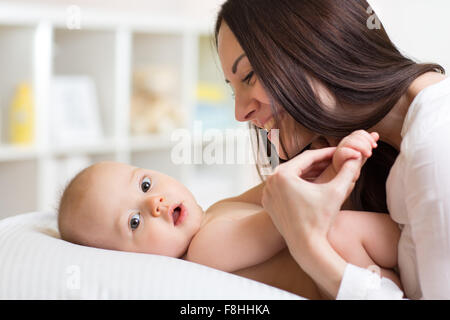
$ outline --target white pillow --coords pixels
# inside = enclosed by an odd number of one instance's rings
[[[20,215],[0,220],[0,299],[184,299],[303,299],[298,296],[261,283],[194,263],[178,259],[154,255],[114,251],[80,246],[61,240],[57,228],[56,213],[34,212]]]

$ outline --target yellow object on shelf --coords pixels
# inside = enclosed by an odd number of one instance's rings
[[[197,99],[201,101],[209,102],[213,103],[222,102],[226,99],[225,96],[226,96],[223,87],[222,87],[218,85],[205,83],[198,83],[197,88]]]
[[[28,145],[34,143],[34,110],[31,86],[27,83],[20,83],[14,96],[10,109],[9,117],[10,135],[10,143],[13,144]]]

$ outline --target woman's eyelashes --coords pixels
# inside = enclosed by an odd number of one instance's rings
[[[129,225],[132,231],[135,231],[139,226],[141,221],[141,217],[140,213],[136,213],[131,216],[129,223]]]
[[[150,178],[146,177],[142,180],[141,185],[141,190],[145,193],[149,190],[151,189],[152,183]]]
[[[243,84],[244,82],[248,84],[249,86],[250,84],[250,83],[254,75],[254,71],[252,71],[242,80]]]
[[[251,81],[252,81],[254,75],[254,71],[251,71],[251,72],[247,74],[247,75],[243,80],[242,78],[241,82],[246,84],[248,85],[251,85]],[[228,84],[231,90],[231,95],[233,99],[236,97],[235,91],[233,87],[230,82],[231,81],[225,80],[226,84]]]

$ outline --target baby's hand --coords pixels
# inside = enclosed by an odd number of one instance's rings
[[[377,147],[377,142],[379,139],[379,135],[375,132],[369,133],[363,130],[359,130],[354,132],[348,136],[342,139],[337,148],[333,156],[333,161],[332,159],[333,166],[336,172],[338,172],[346,161],[352,159],[358,159],[362,156],[364,163],[372,154],[372,149]]]

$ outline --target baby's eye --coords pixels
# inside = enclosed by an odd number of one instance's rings
[[[145,178],[144,178],[141,184],[141,188],[144,193],[146,193],[151,187],[151,180],[147,177]]]
[[[132,216],[130,220],[130,227],[132,231],[136,230],[138,227],[140,223],[140,219],[141,219],[140,213],[137,213]]]

